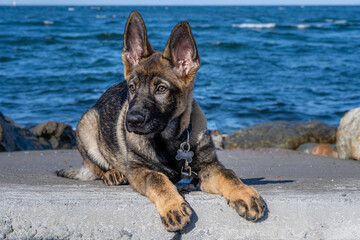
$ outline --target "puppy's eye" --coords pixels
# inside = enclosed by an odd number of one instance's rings
[[[130,84],[129,86],[129,90],[133,92],[136,90],[136,86],[134,84]]]
[[[159,86],[156,91],[158,93],[163,93],[167,91],[167,88],[164,86]]]

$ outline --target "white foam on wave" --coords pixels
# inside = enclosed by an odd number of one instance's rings
[[[338,20],[334,21],[334,24],[346,24],[347,22],[347,20]]]
[[[76,9],[74,8],[68,8],[68,11],[74,11]]]
[[[240,24],[232,24],[232,27],[241,28],[251,28],[256,29],[269,28],[273,28],[277,25],[274,23],[244,23]]]
[[[305,29],[311,27],[311,25],[305,24],[298,24],[294,26],[297,27],[299,29]]]
[[[47,25],[51,25],[54,24],[54,21],[45,20],[44,19],[43,24]]]
[[[108,18],[108,16],[104,15],[95,15],[95,17],[100,19],[103,18]]]

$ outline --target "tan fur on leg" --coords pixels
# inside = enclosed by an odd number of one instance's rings
[[[171,231],[177,231],[183,229],[190,220],[192,213],[188,204],[184,201],[183,197],[179,194],[176,188],[172,182],[162,173],[153,171],[144,168],[140,168],[133,171],[129,177],[130,182],[132,187],[137,191],[146,196],[154,203],[160,215],[163,224],[166,230]]]
[[[213,164],[206,167],[199,173],[201,181],[200,187],[202,191],[221,195],[228,201],[229,205],[233,207],[237,211],[239,215],[247,219],[248,220],[255,221],[259,219],[264,215],[265,205],[261,197],[253,187],[246,185],[238,178],[236,176],[232,170],[226,169],[222,166],[218,164]]]

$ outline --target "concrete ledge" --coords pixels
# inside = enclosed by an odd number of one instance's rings
[[[360,239],[360,177],[360,164],[355,161],[350,161],[306,155],[291,151],[275,150],[251,151],[221,151],[217,153],[225,166],[232,167],[245,182],[254,186],[260,193],[266,202],[269,210],[263,220],[257,223],[248,222],[241,218],[221,197],[196,191],[183,195],[194,211],[191,224],[184,230],[178,233],[168,233],[163,228],[155,207],[148,199],[132,191],[130,186],[106,187],[99,181],[83,182],[59,178],[54,175],[54,171],[60,168],[71,166],[75,167],[81,165],[81,159],[77,151],[45,151],[0,153],[0,238],[13,239]]]

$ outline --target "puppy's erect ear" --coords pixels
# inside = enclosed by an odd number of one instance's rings
[[[137,11],[133,11],[130,15],[127,21],[124,33],[124,44],[122,56],[123,63],[125,67],[125,78],[129,74],[132,68],[138,64],[141,58],[147,57],[151,55],[154,51],[151,46],[147,39],[147,33],[146,29],[145,24],[141,16]]]
[[[176,25],[171,34],[167,44],[163,53],[163,58],[169,60],[174,67],[175,73],[179,76],[188,81],[194,78],[197,71],[200,65],[200,61],[195,41],[193,37],[189,23],[184,21]]]

